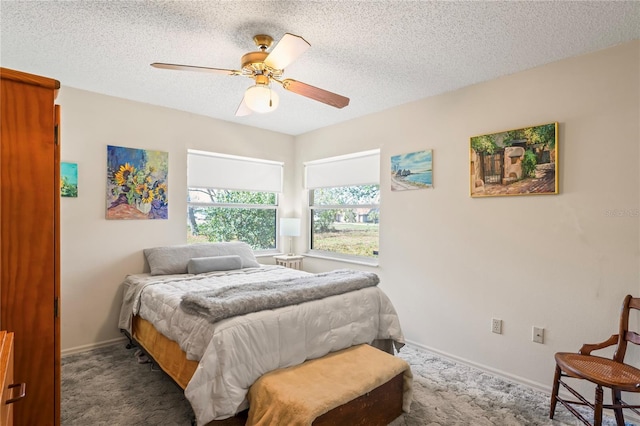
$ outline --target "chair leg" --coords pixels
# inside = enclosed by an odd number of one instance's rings
[[[559,389],[561,374],[561,369],[557,364],[555,372],[552,392],[551,396],[549,416],[550,419],[553,419],[557,403],[557,398]]]
[[[601,386],[597,384],[595,395],[594,419],[594,426],[602,426],[603,397],[603,391]]]
[[[625,426],[623,410],[620,406],[620,408],[614,408],[614,410],[616,421],[617,426]],[[612,390],[612,401],[614,405],[621,405],[621,391],[613,389]]]

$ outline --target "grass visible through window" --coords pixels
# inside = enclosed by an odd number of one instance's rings
[[[318,250],[329,251],[343,254],[370,257],[374,257],[374,251],[378,251],[378,224],[358,223],[333,223],[329,230],[322,232],[314,232],[313,250]]]

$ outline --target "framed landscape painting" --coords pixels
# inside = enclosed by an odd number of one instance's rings
[[[107,146],[107,188],[106,219],[168,219],[168,214],[168,153],[164,152],[113,146]]]
[[[470,137],[470,197],[481,197],[519,195],[558,194],[558,122],[478,136]]]
[[[419,189],[430,188],[433,186],[432,179],[432,149],[399,155],[391,156],[391,191],[397,191],[414,190]]]
[[[61,197],[78,197],[78,167],[77,163],[60,162],[60,168],[61,166],[60,175]]]

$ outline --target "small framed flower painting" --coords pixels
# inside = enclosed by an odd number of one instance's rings
[[[107,145],[107,176],[106,219],[168,219],[168,153],[164,152]]]

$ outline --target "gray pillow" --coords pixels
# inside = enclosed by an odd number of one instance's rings
[[[242,261],[240,256],[236,255],[227,255],[225,256],[203,257],[190,259],[187,266],[187,270],[189,274],[199,274],[207,272],[233,270],[242,268]]]
[[[242,268],[255,267],[260,267],[250,246],[243,242],[223,242],[221,243],[205,243],[148,248],[143,251],[149,265],[151,275],[183,274],[188,272],[188,263],[193,258],[236,255],[241,258]]]

